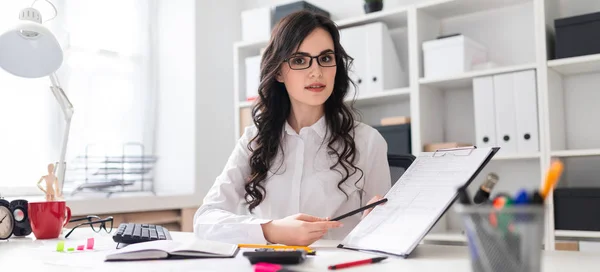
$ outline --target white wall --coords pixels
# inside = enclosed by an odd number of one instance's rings
[[[203,197],[222,170],[233,149],[236,140],[234,136],[233,57],[233,43],[241,39],[241,22],[240,17],[242,0],[233,1],[213,0],[196,1],[196,71],[195,78],[197,83],[196,108],[196,177],[197,182],[196,193]]]
[[[196,119],[195,111],[196,83],[196,42],[194,33],[196,29],[195,18],[195,0],[166,1],[156,0],[157,32],[155,38],[156,43],[157,84],[158,88],[157,101],[156,132],[155,152],[158,158],[155,173],[155,190],[161,194],[189,194],[194,193],[196,156],[195,150],[196,138],[194,126]]]

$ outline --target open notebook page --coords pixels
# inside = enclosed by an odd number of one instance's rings
[[[402,256],[408,255],[417,245],[453,201],[456,195],[457,188],[469,182],[491,153],[491,148],[460,150],[449,152],[431,152],[421,153],[385,196],[388,200],[386,204],[378,206],[353,229],[340,244],[347,248],[380,251]]]

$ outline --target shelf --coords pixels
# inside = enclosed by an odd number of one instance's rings
[[[361,106],[369,106],[376,105],[384,103],[392,103],[407,99],[410,97],[410,88],[397,88],[399,89],[385,90],[382,92],[375,94],[361,96],[356,98],[354,106],[356,107]],[[346,99],[346,103],[352,100],[350,99]]]
[[[571,157],[592,156],[600,156],[600,149],[578,149],[574,150],[551,151],[551,156],[558,157]]]
[[[253,106],[254,101],[243,101],[238,104],[239,108],[245,108]]]
[[[375,94],[361,96],[356,98],[354,106],[357,107],[377,105],[384,103],[392,103],[407,99],[410,97],[410,88],[399,88],[397,89],[385,90],[382,92]],[[238,104],[239,108],[245,108],[253,106],[254,101],[243,101]],[[351,101],[351,99],[344,100],[347,102]]]
[[[540,153],[527,153],[525,154],[516,154],[500,155],[493,157],[492,161],[493,160],[520,160],[535,159],[539,159],[540,157]]]
[[[446,89],[457,89],[472,88],[472,78],[478,77],[520,71],[524,70],[535,69],[537,64],[533,63],[528,64],[500,67],[484,70],[477,70],[457,75],[439,78],[422,78],[418,81],[422,86],[426,86],[435,88]]]
[[[533,1],[531,0],[504,0],[494,1],[472,0],[438,0],[431,2],[425,3],[417,6],[418,9],[438,18],[449,18],[469,14],[485,11],[493,10],[526,3]]]
[[[561,59],[551,60],[547,62],[548,67],[563,75],[569,75],[589,73],[600,72],[600,54],[595,54],[593,55],[581,56],[577,57],[567,58]]]
[[[375,22],[382,22],[386,24],[389,29],[401,28],[407,26],[407,11],[405,7],[400,7],[402,8],[398,8],[387,10],[385,9],[381,11],[375,12],[352,18],[343,19],[335,21],[339,28],[348,28],[353,26],[362,25]]]
[[[556,240],[568,240],[589,241],[600,241],[600,231],[587,231],[567,230],[556,230],[554,231]]]

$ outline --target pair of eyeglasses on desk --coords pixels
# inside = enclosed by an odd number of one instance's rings
[[[94,232],[99,233],[102,229],[108,233],[112,232],[113,226],[113,217],[109,216],[103,219],[98,216],[94,215],[90,215],[82,218],[72,219],[68,222],[72,223],[74,222],[87,221],[78,224],[72,228],[65,236],[67,239],[73,231],[79,227],[89,225]]]

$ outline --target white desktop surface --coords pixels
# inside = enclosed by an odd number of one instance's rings
[[[73,246],[84,243],[87,238],[95,237],[95,250],[91,251],[67,253],[60,253],[55,251],[58,239],[48,240],[37,240],[32,236],[21,238],[12,238],[7,241],[0,241],[0,270],[5,271],[14,271],[10,267],[20,271],[62,271],[149,271],[254,271],[252,267],[246,258],[242,256],[242,252],[249,249],[241,249],[235,258],[143,261],[123,262],[104,262],[104,256],[115,248],[116,244],[112,240],[111,234],[103,233],[97,234],[87,229],[76,229],[66,242],[66,246]],[[471,271],[468,256],[467,248],[463,246],[448,246],[423,244],[418,246],[411,256],[406,259],[391,257],[378,264],[365,265],[346,269],[340,271],[437,271]],[[287,267],[296,271],[327,271],[327,265],[367,258],[375,256],[371,254],[336,248],[337,242],[324,240],[316,243],[312,246],[317,252],[317,256],[311,256],[301,265]],[[597,271],[600,264],[600,259],[597,254],[580,252],[552,251],[545,251],[543,257],[543,271]],[[185,240],[194,238],[193,233],[171,232],[174,240]]]

